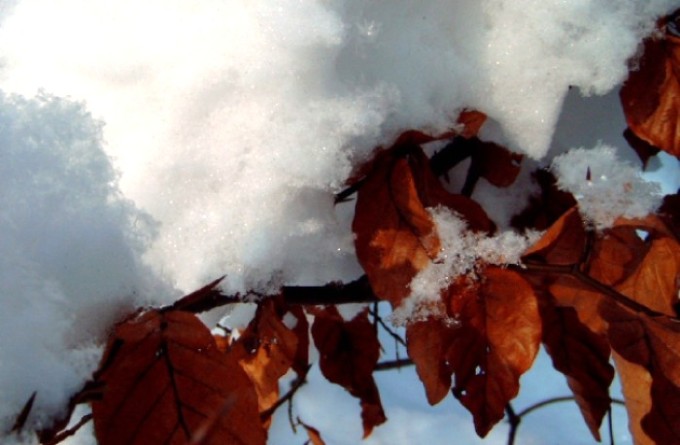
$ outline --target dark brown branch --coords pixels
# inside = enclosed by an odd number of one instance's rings
[[[356,280],[346,284],[334,282],[321,286],[284,286],[281,291],[284,301],[290,305],[331,305],[353,303],[371,303],[378,300],[371,288],[367,277],[365,275]]]
[[[377,313],[377,312],[374,308],[370,313],[374,318],[376,323],[386,331],[397,343],[403,345],[401,346],[407,347],[405,340],[398,334],[391,329]]]
[[[41,445],[55,445],[62,442],[67,438],[74,435],[78,430],[92,419],[93,415],[91,413],[82,417],[74,426],[59,433],[49,440],[47,441],[41,442]]]
[[[399,359],[395,360],[382,362],[377,363],[373,371],[385,371],[389,370],[402,368],[403,367],[412,366],[415,364],[409,359]]]

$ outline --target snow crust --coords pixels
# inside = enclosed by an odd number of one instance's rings
[[[447,130],[462,108],[477,108],[491,116],[481,135],[537,159],[545,157],[569,86],[586,95],[608,93],[625,79],[627,59],[635,55],[640,39],[651,30],[656,18],[678,5],[675,0],[526,0],[320,1],[212,0],[190,3],[182,1],[20,0],[0,4],[0,215],[0,395],[0,431],[4,431],[33,391],[38,391],[34,422],[52,417],[95,366],[101,332],[130,307],[172,299],[227,273],[225,292],[268,291],[285,284],[314,284],[353,279],[362,272],[355,260],[351,230],[352,204],[333,206],[332,192],[338,191],[354,167],[368,158],[376,145],[389,144],[402,129]],[[463,264],[502,253],[511,259],[527,241],[504,233],[490,240],[466,238],[454,217],[440,212],[436,216],[445,240],[463,237],[452,248],[489,244],[487,252],[455,253],[448,260]],[[512,215],[510,207],[497,210],[504,220]],[[491,189],[478,199],[493,202]],[[638,212],[627,204],[615,211]]]

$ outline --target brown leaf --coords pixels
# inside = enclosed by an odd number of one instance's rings
[[[659,216],[665,223],[676,239],[680,241],[680,192],[675,194],[667,195],[664,198],[662,205],[658,210]]]
[[[476,431],[483,438],[494,425],[504,417],[505,406],[519,392],[519,378],[531,366],[538,350],[541,334],[541,324],[536,297],[530,285],[517,272],[489,266],[484,272],[482,282],[478,283],[462,278],[458,280],[446,291],[445,298],[448,302],[449,315],[458,321],[457,325],[447,325],[445,321],[429,320],[407,326],[408,349],[410,356],[416,365],[418,374],[425,386],[430,403],[439,402],[451,383],[451,373],[455,376],[454,394],[473,415]]]
[[[617,290],[655,311],[675,316],[675,308],[678,303],[678,288],[680,281],[680,244],[672,238],[665,237],[653,240],[651,246],[636,270],[627,277],[626,281],[617,286]]]
[[[260,413],[266,411],[276,403],[279,397],[279,379],[289,371],[295,361],[298,350],[298,336],[283,324],[281,314],[278,313],[275,300],[271,298],[259,304],[255,317],[231,348],[231,353],[241,366],[253,383],[258,396],[258,405]],[[266,429],[270,425],[271,417],[265,423]]]
[[[538,169],[531,175],[540,188],[541,192],[537,195],[530,198],[528,206],[521,212],[513,217],[511,221],[512,226],[520,230],[524,230],[531,228],[538,230],[546,230],[569,209],[576,206],[577,202],[572,195],[557,188],[555,176],[549,171],[545,169]]]
[[[92,403],[95,431],[98,442],[103,445],[133,444],[184,444],[190,441],[196,431],[200,429],[233,398],[233,407],[216,421],[203,444],[265,444],[267,435],[260,423],[256,394],[251,382],[235,360],[219,351],[210,332],[195,315],[180,311],[153,311],[137,313],[116,326],[105,352],[101,369],[95,376],[104,386],[102,398]]]
[[[344,387],[348,392],[361,400],[364,437],[369,436],[374,427],[381,424],[387,420],[382,407],[378,390],[372,375],[378,360],[380,352],[380,348],[375,329],[368,319],[367,311],[362,312],[350,321],[344,321],[335,307],[331,306],[317,312],[311,330],[313,340],[320,354],[319,365],[323,375],[330,381]]]
[[[390,301],[396,307],[410,292],[408,287],[413,277],[440,254],[440,241],[433,221],[427,208],[442,205],[454,210],[464,218],[471,229],[492,231],[493,225],[482,208],[475,202],[461,195],[451,194],[445,190],[430,170],[428,159],[416,144],[399,142],[376,161],[374,169],[358,192],[355,215],[352,228],[356,236],[355,243],[358,258],[368,277],[374,292],[379,298]]]
[[[637,235],[635,227],[622,225],[604,231],[595,241],[590,256],[589,275],[600,282],[610,286],[615,286],[620,284],[635,271],[646,254],[648,247],[644,241]]]
[[[293,369],[299,377],[305,376],[307,374],[309,367],[309,324],[305,315],[304,311],[301,306],[288,306],[288,313],[296,319],[296,323],[292,330],[297,339],[297,347],[293,361],[292,367]]]
[[[486,121],[487,117],[485,114],[475,110],[464,110],[459,115],[457,119],[457,124],[462,125],[463,129],[459,133],[460,136],[468,139],[477,136],[481,128]]]
[[[676,320],[660,317],[652,318],[645,314],[634,312],[617,304],[602,304],[602,313],[609,326],[608,332],[612,348],[616,351],[615,360],[621,379],[628,412],[631,423],[640,423],[643,429],[636,427],[631,428],[636,444],[656,443],[671,444],[680,444],[680,425],[677,421],[680,403],[680,324]]]
[[[643,313],[638,313],[611,303],[607,305],[603,303],[600,310],[609,325],[608,332],[611,344],[616,352],[615,361],[620,374],[633,434],[637,444],[656,443],[680,444],[680,428],[676,420],[680,403],[680,326],[677,321],[659,316],[651,317]],[[644,258],[626,280],[617,287],[625,295],[659,313],[674,316],[680,282],[680,246],[675,239],[667,236],[658,236],[658,231]]]
[[[624,359],[614,351],[613,355],[619,380],[620,380],[625,403],[625,407],[628,414],[628,426],[634,441],[635,445],[656,445],[656,442],[649,437],[644,431],[642,425],[642,420],[650,411],[652,407],[651,392],[652,378],[650,374],[644,367],[628,361]]]
[[[620,92],[623,107],[629,127],[637,136],[652,145],[660,148],[677,157],[680,156],[680,109],[678,105],[680,98],[680,36],[669,30],[675,25],[670,21],[661,37],[654,36],[644,41],[644,53],[639,62],[639,68],[631,71],[628,78]]]
[[[539,300],[540,313],[543,323],[543,342],[556,370],[564,374],[587,425],[596,440],[600,440],[599,428],[605,415],[610,407],[609,387],[614,377],[614,368],[609,364],[610,348],[605,336],[593,332],[579,320],[574,307],[557,307],[550,294],[545,294]]]
[[[458,327],[440,318],[429,318],[426,320],[413,322],[408,324],[406,328],[406,337],[408,354],[416,366],[416,371],[425,388],[428,401],[432,406],[438,403],[450,392],[452,384],[452,377],[453,370],[449,365],[446,358],[449,346],[454,342],[457,335]]]
[[[598,334],[602,334],[606,332],[606,324],[600,315],[599,306],[601,302],[605,297],[600,293],[596,291],[574,278],[567,276],[561,276],[552,280],[548,287],[549,294],[553,296],[557,305],[563,307],[571,307],[575,309],[580,322],[586,326],[593,332]]]
[[[577,263],[582,256],[586,240],[586,234],[581,217],[576,207],[573,207],[561,216],[546,232],[538,242],[537,242],[524,253],[524,260],[539,260],[548,264],[561,265],[568,265]]]
[[[475,149],[472,153],[471,160],[472,164],[471,168],[475,169],[478,175],[483,178],[496,187],[508,187],[515,181],[521,169],[522,155],[510,151],[506,148],[497,144],[489,142],[477,141]]]

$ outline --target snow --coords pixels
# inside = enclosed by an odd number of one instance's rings
[[[0,159],[0,285],[0,360],[0,386],[4,401],[0,406],[0,430],[4,430],[33,392],[37,392],[35,411],[44,422],[50,413],[57,412],[95,368],[99,360],[102,336],[121,313],[151,298],[155,292],[173,294],[169,288],[155,281],[150,271],[142,264],[141,257],[155,228],[148,216],[123,197],[116,187],[116,174],[102,148],[101,123],[94,121],[81,104],[45,95],[30,99],[2,94],[0,98]]]
[[[573,147],[593,147],[601,137],[605,144],[625,148],[623,139],[610,137],[621,130],[607,114],[617,108],[615,90],[626,75],[626,63],[659,16],[678,6],[674,0],[524,0],[443,0],[372,2],[318,1],[210,0],[192,4],[182,1],[20,0],[0,3],[0,255],[0,431],[5,431],[32,392],[38,391],[33,423],[52,417],[97,364],[101,338],[114,320],[133,306],[168,302],[226,273],[225,292],[272,291],[282,284],[315,284],[356,278],[362,272],[355,259],[351,229],[352,203],[333,206],[333,197],[356,165],[369,158],[375,145],[389,144],[402,129],[417,128],[437,132],[448,129],[462,108],[479,108],[490,116],[481,135],[525,154],[537,165]],[[481,182],[473,197],[487,205],[502,230],[527,193],[496,189]],[[442,427],[449,419],[416,414],[410,399],[395,410],[395,419],[416,419]],[[490,242],[512,259],[526,241],[503,232]],[[389,438],[405,434],[397,424],[376,431],[375,443],[397,443]],[[665,162],[660,170],[677,189],[677,167]],[[442,216],[441,230],[459,233],[454,219]],[[234,314],[231,323],[242,324],[247,317],[246,311]],[[615,211],[638,212],[633,201]],[[635,181],[639,197],[652,190]],[[385,391],[399,392],[400,385],[389,383]],[[86,434],[71,443],[92,441]],[[578,154],[575,162],[583,163],[589,156]],[[526,167],[519,181],[530,181]],[[590,216],[599,223],[610,217]],[[310,392],[303,404],[318,396]]]
[[[519,264],[523,252],[539,239],[541,234],[534,231],[522,234],[507,230],[491,235],[469,231],[466,222],[458,215],[445,207],[437,207],[430,211],[441,241],[441,253],[437,258],[415,276],[410,284],[411,294],[394,311],[390,318],[393,325],[404,326],[410,322],[424,320],[430,316],[447,317],[440,312],[440,292],[453,284],[458,277],[468,276],[475,280],[478,272],[488,265],[496,265]]]
[[[620,216],[631,218],[642,217],[656,210],[661,203],[662,197],[659,184],[644,181],[638,169],[627,163],[619,160],[613,147],[600,144],[591,149],[579,148],[573,149],[555,158],[552,163],[552,169],[558,180],[557,184],[560,189],[571,192],[577,200],[581,214],[599,229],[604,229],[612,226],[616,218]]]

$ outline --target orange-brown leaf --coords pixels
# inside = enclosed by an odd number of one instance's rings
[[[524,257],[526,259],[533,260],[538,259],[546,263],[560,265],[568,265],[577,263],[582,256],[586,240],[586,235],[581,217],[576,207],[573,207],[559,218],[546,232],[541,239],[525,252]]]
[[[671,315],[675,315],[675,308],[678,303],[678,288],[680,281],[680,244],[672,238],[664,237],[653,241],[648,251],[640,265],[624,282],[616,287],[619,291],[653,310]]]
[[[253,383],[258,396],[259,411],[264,412],[277,402],[279,395],[279,379],[286,374],[293,364],[298,350],[298,336],[284,325],[278,312],[273,298],[259,304],[255,317],[246,329],[232,346],[231,353],[241,366]],[[269,418],[264,426],[269,427]]]
[[[344,387],[350,394],[360,399],[362,410],[362,420],[364,431],[364,438],[371,434],[374,427],[381,424],[387,420],[383,410],[378,390],[372,375],[379,358],[380,346],[376,336],[375,328],[370,322],[366,311],[362,312],[350,321],[344,321],[335,308],[331,306],[321,311],[317,311],[311,330],[313,340],[320,354],[319,365],[323,375],[330,381]]]
[[[639,63],[639,68],[630,72],[629,77],[620,92],[623,107],[629,127],[640,138],[676,156],[680,156],[680,90],[680,37],[669,29],[679,26],[669,21],[662,37],[653,37],[645,40],[644,53]]]
[[[460,326],[449,346],[445,359],[455,374],[454,394],[473,415],[476,431],[483,438],[494,425],[504,417],[505,405],[519,393],[519,377],[530,368],[538,351],[541,335],[541,323],[536,295],[530,285],[516,272],[489,266],[484,272],[482,282],[477,284],[477,292],[470,292],[470,283],[458,282],[448,290],[450,314],[460,321]]]
[[[648,247],[644,241],[637,235],[635,227],[621,225],[605,231],[594,243],[590,257],[589,272],[590,276],[606,285],[613,286],[619,285],[634,272],[646,254]]]
[[[551,296],[546,294],[540,300],[540,311],[543,323],[543,342],[555,368],[565,375],[586,423],[596,440],[600,440],[599,428],[605,415],[610,407],[609,387],[614,377],[614,368],[609,364],[610,348],[605,336],[593,332],[579,320],[574,307],[557,307]]]
[[[651,375],[644,367],[628,361],[624,359],[614,351],[613,356],[619,380],[620,380],[625,403],[625,407],[628,415],[628,426],[634,441],[635,445],[656,445],[656,442],[651,439],[645,432],[642,426],[642,420],[652,409],[651,391],[652,379]]]
[[[451,194],[445,190],[431,171],[428,160],[420,148],[411,142],[399,142],[376,160],[373,171],[369,175],[358,193],[355,215],[352,228],[356,236],[355,243],[358,258],[368,277],[374,292],[379,298],[390,301],[393,306],[398,306],[409,293],[409,285],[413,277],[440,254],[440,240],[428,208],[442,205],[450,208],[462,216],[473,230],[493,230],[493,224],[479,204],[462,195]]]
[[[440,244],[433,221],[418,196],[414,178],[405,158],[395,159],[391,156],[383,156],[376,164],[375,168],[358,193],[353,229],[356,235],[355,244],[358,258],[364,269],[377,296],[392,302],[396,307],[409,292],[408,286],[412,278],[433,259],[437,256]]]
[[[103,384],[103,398],[92,403],[95,431],[98,442],[103,445],[134,444],[185,444],[193,440],[194,433],[202,430],[210,422],[210,434],[201,442],[206,445],[227,443],[242,444],[265,444],[267,435],[260,423],[256,394],[251,382],[235,360],[219,351],[210,332],[194,314],[178,311],[148,311],[136,315],[117,325],[108,344],[100,371],[96,374],[97,380]],[[215,413],[223,412],[226,408],[227,412],[214,421]]]
[[[615,357],[626,399],[629,416],[632,422],[641,422],[642,430],[631,428],[637,443],[649,443],[680,444],[680,425],[677,421],[680,403],[680,327],[677,321],[661,317],[651,317],[643,313],[634,312],[617,304],[602,304],[602,314],[609,324],[608,333],[612,347],[617,353]]]
[[[457,119],[457,124],[464,126],[461,132],[460,130],[460,136],[468,139],[477,136],[481,128],[486,121],[487,117],[484,113],[474,110],[464,110],[459,115]]]
[[[406,326],[406,337],[408,354],[416,366],[416,371],[425,388],[428,401],[432,406],[438,403],[450,392],[452,381],[452,370],[446,359],[449,346],[455,341],[458,329],[456,325],[439,318],[430,318],[426,320],[412,322]]]
[[[472,155],[472,168],[476,169],[478,174],[496,187],[508,187],[515,181],[521,169],[522,155],[510,151],[506,148],[495,143],[478,141]]]

